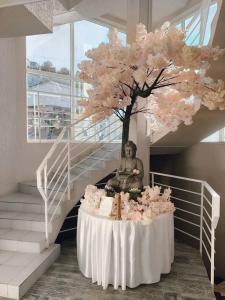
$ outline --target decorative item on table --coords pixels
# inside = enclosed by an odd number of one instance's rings
[[[105,191],[89,185],[86,189],[84,198],[82,201],[82,206],[89,212],[97,214],[111,217],[115,219],[150,222],[156,217],[160,215],[169,213],[173,213],[175,210],[174,204],[170,200],[171,190],[170,188],[164,189],[163,193],[161,193],[161,187],[155,185],[152,189],[150,186],[146,186],[144,190],[138,198],[137,196],[137,200],[130,199],[130,195],[128,192],[124,192],[116,193],[115,198],[107,197]],[[103,202],[103,209],[101,209],[101,202]]]
[[[142,182],[144,174],[144,170],[142,161],[138,158],[136,156],[137,147],[136,146],[132,141],[127,141],[124,146],[124,150],[125,156],[124,155],[121,159],[119,170],[118,168],[116,175],[107,182],[107,187],[113,189],[117,191],[127,191],[130,189],[138,189],[142,190],[143,188],[143,184]]]
[[[130,200],[134,200],[137,201],[139,196],[140,197],[142,196],[141,192],[143,192],[139,189],[135,188],[131,188],[127,191],[129,194],[129,198]]]
[[[99,215],[100,215],[108,217],[112,216],[112,212],[114,203],[114,197],[102,196],[101,199],[99,211],[98,210]]]
[[[120,193],[116,193],[115,196],[115,201],[117,209],[116,219],[119,220],[123,219],[121,217],[121,197]]]
[[[81,199],[81,203],[84,208],[89,212],[92,213],[96,213],[98,210],[100,206],[101,198],[106,195],[105,191],[103,189],[99,189],[95,186],[91,185],[87,185],[87,186],[85,190],[84,199]]]
[[[114,188],[112,186],[108,186],[106,183],[105,188],[106,196],[109,197],[114,197],[116,192]]]

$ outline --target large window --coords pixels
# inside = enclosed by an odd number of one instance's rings
[[[223,142],[224,144],[225,140],[225,128],[223,128],[219,130],[210,135],[201,141],[201,142],[210,143],[214,143]]]
[[[207,7],[201,7],[201,6],[198,8],[193,12],[187,15],[181,20],[177,23],[176,24],[177,27],[185,31],[186,35],[186,44],[195,46],[202,45],[208,45],[210,39],[211,33],[211,28],[212,22],[217,10],[217,6],[218,6],[216,2],[212,0],[210,5]]]
[[[27,37],[27,136],[28,140],[37,142],[51,140],[56,138],[64,126],[77,120],[78,116],[82,109],[79,105],[79,100],[86,97],[89,86],[85,83],[77,80],[76,75],[78,69],[78,65],[82,60],[86,59],[85,52],[89,49],[96,47],[103,42],[108,42],[108,35],[109,28],[89,21],[81,21],[70,24],[67,24],[55,27],[52,34],[47,34]],[[77,129],[80,133],[79,138],[86,137],[86,129],[91,123],[88,119]],[[105,128],[110,120],[106,120],[92,129],[96,132],[100,127]],[[123,32],[119,34],[125,44],[126,42],[126,36]],[[99,136],[100,141],[108,132],[103,131]],[[95,134],[91,130],[88,134]]]

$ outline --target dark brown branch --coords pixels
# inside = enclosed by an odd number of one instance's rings
[[[134,90],[131,86],[126,83],[124,83],[120,81],[118,82],[126,86],[131,90],[134,91]]]
[[[168,86],[176,85],[178,83],[166,83],[168,84],[157,85],[153,88],[156,89]]]
[[[122,123],[124,120],[124,119],[118,111],[117,109],[113,109],[113,112],[120,120]]]
[[[149,84],[148,86],[147,82],[144,82],[142,89],[143,92],[145,87],[149,88]]]

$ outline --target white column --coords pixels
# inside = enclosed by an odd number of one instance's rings
[[[139,22],[146,26],[148,33],[152,28],[152,0],[127,0],[127,44],[131,43],[135,40],[136,26]],[[143,161],[144,167],[144,171],[145,173],[143,183],[145,185],[149,184],[149,178],[150,156],[150,142],[149,138],[146,138],[147,129],[147,125],[146,120],[143,114],[139,113],[136,117],[132,117],[131,122],[129,139],[133,140],[137,145],[137,156]]]

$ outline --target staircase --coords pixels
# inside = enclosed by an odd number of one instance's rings
[[[111,142],[120,139],[121,133],[121,122],[111,120],[103,129],[108,132],[103,141],[96,143],[101,129],[97,129],[98,124],[92,124],[83,132],[80,128],[80,124],[86,120],[80,120],[69,126],[65,127],[42,162],[37,171],[38,183],[36,180],[19,183],[19,188],[18,192],[5,196],[0,198],[0,296],[15,299],[20,299],[32,285],[48,268],[60,254],[60,247],[55,242],[66,216],[81,198],[87,185],[94,184],[117,168],[120,155],[120,143]]]
[[[93,124],[89,125],[84,131],[79,129],[85,127],[82,119],[64,128],[43,160],[37,171],[37,180],[19,183],[18,192],[0,198],[0,296],[15,299],[20,299],[32,285],[56,259],[60,253],[60,246],[54,243],[66,216],[81,198],[87,184],[94,184],[106,176],[118,167],[118,159],[120,155],[120,143],[114,142],[120,139],[121,131],[121,123],[111,120],[103,129]],[[171,142],[172,134],[166,131],[161,134],[159,144],[161,150],[170,143],[163,144],[163,137]],[[109,131],[103,140],[99,140],[99,133],[103,130]],[[179,137],[180,145],[184,147],[190,145],[190,141],[183,143]],[[181,133],[181,138],[193,135]],[[177,132],[178,135],[183,129],[182,125]],[[219,14],[219,21],[222,22],[222,14]],[[220,121],[224,122],[222,112]],[[152,142],[158,144],[155,137]],[[166,151],[171,148],[171,143]],[[173,140],[178,140],[178,136]]]

